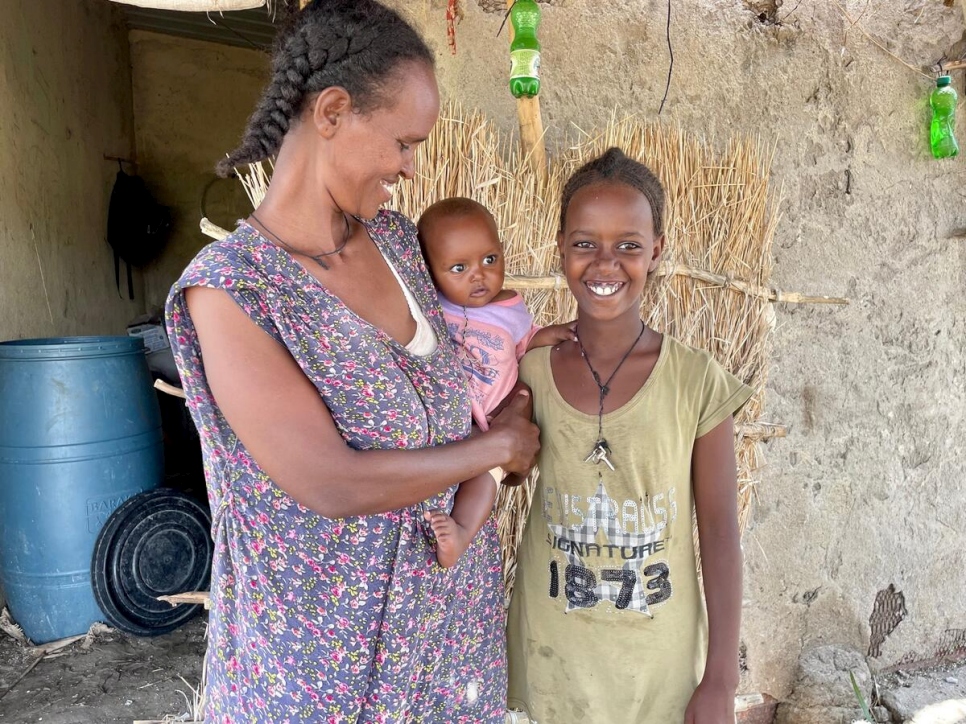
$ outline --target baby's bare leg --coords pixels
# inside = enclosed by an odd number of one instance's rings
[[[442,567],[453,567],[466,550],[491,513],[495,499],[496,487],[490,473],[484,473],[461,484],[455,496],[452,517],[439,510],[427,511],[424,516],[431,526],[437,541],[437,560]]]

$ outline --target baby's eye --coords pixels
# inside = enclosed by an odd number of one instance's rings
[[[466,267],[464,264],[456,264],[451,266],[449,270],[452,273],[459,274],[465,271]]]
[[[399,147],[402,152],[406,152],[410,150],[411,149],[411,145],[403,142],[402,141],[398,141]]]
[[[484,256],[483,262],[484,266],[488,266],[492,265],[496,263],[498,259],[498,255],[494,254]]]

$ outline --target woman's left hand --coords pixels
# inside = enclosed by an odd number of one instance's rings
[[[702,681],[695,690],[685,711],[684,724],[735,724],[735,688],[724,684]]]

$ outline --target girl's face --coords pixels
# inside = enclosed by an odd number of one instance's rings
[[[603,182],[580,188],[572,197],[566,212],[565,227],[558,235],[558,246],[562,259],[563,271],[582,316],[607,321],[629,316],[639,319],[639,309],[648,274],[657,269],[664,244],[663,235],[656,238],[650,204],[644,194],[629,185],[615,182]]]

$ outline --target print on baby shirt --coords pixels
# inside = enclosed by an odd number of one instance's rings
[[[596,493],[584,500],[579,495],[570,495],[548,486],[545,493],[543,515],[548,527],[547,542],[551,549],[548,590],[551,599],[563,598],[565,612],[596,607],[603,602],[610,602],[616,612],[630,611],[653,617],[650,608],[668,601],[673,592],[666,550],[670,539],[669,525],[677,519],[677,507],[674,497],[674,488],[646,500],[625,500],[621,502],[610,497],[601,478]],[[576,516],[579,522],[569,523]]]

